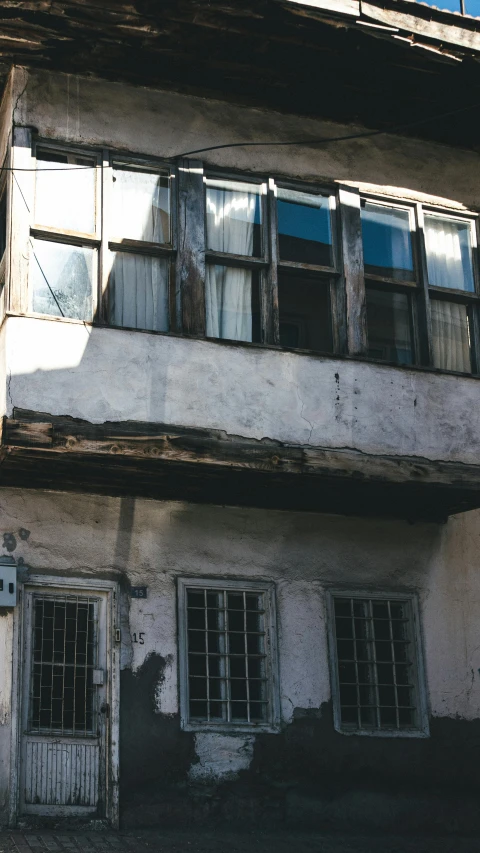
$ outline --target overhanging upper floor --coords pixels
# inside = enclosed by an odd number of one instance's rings
[[[8,316],[2,330],[5,382],[6,416],[3,428],[0,477],[4,484],[203,501],[354,514],[436,519],[480,506],[480,432],[478,428],[478,380],[426,371],[370,364],[350,358],[316,357],[259,347],[87,327],[80,323]]]

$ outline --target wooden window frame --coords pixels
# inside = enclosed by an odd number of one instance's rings
[[[419,334],[419,315],[423,313],[423,307],[421,303],[423,295],[422,282],[420,275],[421,262],[420,262],[418,242],[416,238],[417,231],[416,212],[415,205],[395,199],[386,199],[373,194],[361,193],[361,210],[366,202],[381,207],[408,212],[410,240],[412,253],[413,269],[411,280],[401,280],[368,272],[364,263],[365,294],[368,288],[391,293],[401,293],[409,296],[409,318],[412,348],[412,363],[398,363],[383,359],[377,359],[367,353],[367,358],[376,363],[393,364],[398,367],[408,368],[422,363],[423,353],[422,344]],[[368,326],[367,328],[367,341],[368,339]]]
[[[203,197],[203,232],[201,237],[204,249],[203,282],[205,278],[205,267],[208,262],[241,267],[258,271],[260,280],[261,339],[258,345],[272,346],[294,352],[321,355],[332,355],[346,351],[345,336],[342,257],[338,210],[337,187],[291,180],[284,177],[266,176],[262,174],[241,173],[202,167],[204,188]],[[261,233],[262,237],[262,254],[257,257],[244,257],[216,252],[208,249],[206,239],[206,182],[210,179],[256,184],[266,190],[261,193],[262,215]],[[281,346],[279,328],[278,275],[280,271],[292,272],[297,270],[327,282],[329,290],[332,351],[321,351]],[[283,188],[320,196],[329,200],[333,263],[331,267],[280,260],[279,249],[277,203],[277,188]],[[205,305],[205,289],[203,283],[202,296]],[[207,338],[216,342],[229,339]],[[253,342],[235,342],[248,344]]]
[[[181,728],[187,731],[212,731],[237,733],[278,732],[280,724],[280,700],[276,606],[274,582],[233,579],[226,579],[197,577],[191,578],[185,576],[177,579],[178,628],[179,644],[179,687]],[[260,723],[212,721],[190,721],[187,680],[188,676],[187,597],[187,592],[189,588],[230,590],[242,592],[263,593],[265,604],[265,640],[266,646],[267,690],[269,714],[268,720]]]
[[[429,716],[427,686],[419,603],[417,594],[409,590],[379,590],[330,588],[326,594],[327,624],[331,690],[332,694],[334,727],[337,732],[347,737],[414,738],[429,738]],[[359,728],[354,730],[341,726],[340,691],[336,637],[334,602],[335,598],[352,598],[374,600],[409,601],[410,615],[409,631],[414,648],[413,667],[415,698],[417,703],[417,714],[418,724],[412,729],[377,729]]]
[[[31,212],[29,234],[29,248],[30,266],[35,258],[33,240],[40,240],[59,243],[64,245],[88,248],[94,250],[94,256],[92,282],[92,307],[91,318],[84,322],[94,322],[98,315],[99,295],[100,284],[102,277],[102,255],[101,251],[102,237],[102,199],[103,189],[101,152],[94,148],[86,148],[57,141],[44,140],[40,138],[33,138],[32,143],[32,162],[37,170],[37,153],[39,149],[69,156],[76,156],[90,159],[94,162],[95,174],[94,205],[95,228],[93,232],[87,233],[37,223],[35,217],[37,181],[34,181],[32,196],[33,207]],[[31,276],[29,276],[28,299],[28,312],[33,316],[52,318],[57,316],[33,311],[32,306],[33,290],[31,284]],[[69,321],[73,320],[78,322],[77,318],[62,317],[60,319]]]
[[[480,297],[479,253],[478,248],[480,241],[480,224],[478,214],[472,211],[458,211],[439,205],[415,202],[367,192],[362,192],[360,200],[386,207],[410,211],[411,239],[414,270],[414,279],[410,281],[401,281],[373,275],[364,270],[365,289],[370,281],[375,288],[398,292],[410,293],[414,295],[410,306],[413,352],[414,359],[412,364],[399,364],[367,356],[369,362],[392,365],[404,369],[423,367],[436,372],[465,377],[478,377],[480,373],[480,323],[479,319]],[[469,223],[470,227],[472,252],[471,258],[475,291],[466,291],[433,286],[428,283],[427,259],[424,229],[424,216],[431,214],[443,218]],[[431,318],[431,298],[467,304],[471,338],[471,372],[454,371],[436,367],[433,362],[433,352]]]
[[[111,328],[160,334],[168,334],[177,328],[177,314],[175,294],[175,263],[177,251],[177,229],[176,172],[172,164],[152,158],[122,154],[114,151],[103,150],[102,186],[102,270],[99,303],[99,323]],[[113,261],[113,254],[117,251],[134,254],[141,254],[151,257],[160,257],[169,260],[168,278],[169,282],[169,329],[165,333],[125,326],[117,326],[109,323],[109,284]],[[114,233],[111,228],[112,216],[112,173],[116,166],[127,169],[146,172],[166,177],[169,181],[170,203],[170,239],[168,243],[153,243],[126,238]]]
[[[239,267],[257,272],[259,284],[260,314],[260,341],[251,343],[262,345],[274,343],[270,326],[268,284],[269,286],[269,225],[268,180],[262,175],[228,172],[208,168],[204,171],[202,196],[204,224],[205,276],[207,266],[216,264],[228,267]],[[228,253],[222,253],[208,248],[207,239],[207,218],[206,201],[208,180],[242,183],[258,186],[262,219],[260,227],[261,243],[261,253],[257,256],[239,256]],[[229,340],[211,337],[206,335],[207,339],[212,341]],[[250,343],[242,341],[238,343]]]
[[[13,165],[35,166],[38,149],[92,158],[96,171],[96,229],[91,235],[34,223],[35,193],[35,176],[19,176],[18,192],[13,180],[12,214],[17,224],[9,254],[17,256],[23,244],[31,257],[31,238],[55,241],[69,245],[82,245],[96,250],[95,283],[92,289],[92,320],[84,321],[31,312],[31,287],[25,288],[29,263],[17,258],[16,265],[19,269],[17,291],[10,294],[11,310],[68,322],[85,322],[122,330],[108,323],[108,285],[113,251],[123,250],[168,258],[170,262],[169,291],[170,331],[132,330],[152,334],[206,337],[205,272],[207,262],[225,263],[258,270],[260,279],[261,343],[233,341],[237,345],[262,346],[315,356],[347,355],[377,364],[387,364],[405,369],[418,368],[465,377],[480,377],[480,288],[478,254],[480,235],[478,216],[474,211],[460,211],[436,204],[424,204],[376,192],[361,192],[351,185],[293,180],[288,177],[210,168],[201,161],[185,159],[177,162],[119,151],[87,147],[33,137],[29,130],[15,129]],[[109,180],[114,164],[164,174],[171,182],[171,239],[169,244],[153,244],[124,239],[119,243],[109,229],[110,193]],[[208,178],[266,185],[266,192],[262,193],[262,255],[258,257],[238,257],[209,250],[206,245],[205,182]],[[278,272],[296,269],[329,281],[332,340],[332,350],[327,352],[279,345]],[[332,267],[283,261],[278,257],[277,192],[278,187],[329,197],[333,259]],[[410,282],[378,277],[364,268],[360,204],[363,199],[383,206],[409,210],[415,278]],[[472,239],[472,261],[475,291],[470,292],[434,287],[428,284],[423,219],[427,212],[470,223]],[[411,293],[413,364],[398,364],[369,357],[366,321],[366,286]],[[431,297],[459,302],[468,306],[471,340],[471,372],[450,371],[433,366],[430,302]],[[225,339],[208,338],[216,342],[233,343]]]

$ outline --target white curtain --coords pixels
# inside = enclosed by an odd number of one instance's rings
[[[170,236],[169,189],[167,177],[156,174],[133,171],[122,169],[113,169],[113,223],[111,231],[111,237],[119,239],[123,238],[158,243],[168,243]]]
[[[208,265],[206,273],[206,330],[208,336],[213,337],[248,341],[252,341],[252,271],[243,269],[218,265]],[[254,225],[258,194],[250,192],[240,184],[232,184],[228,190],[207,185],[207,243],[209,250],[252,257],[253,251]]]
[[[110,321],[113,325],[152,331],[168,331],[169,327],[168,264],[167,259],[117,252],[114,260],[110,282],[109,305]]]
[[[425,216],[425,237],[427,258],[428,278],[430,285],[472,291],[474,290],[471,254],[470,233],[470,226],[466,223],[437,217]]]
[[[169,331],[168,261],[161,258],[125,252],[116,252],[110,282],[109,300],[110,322],[114,325],[154,331]],[[170,239],[169,187],[167,176],[115,168],[113,175],[113,217],[112,238],[120,240],[126,238],[145,242],[168,243]]]
[[[431,300],[431,306],[434,365],[443,369],[464,372],[471,372],[470,343],[467,310],[465,305],[438,300]]]

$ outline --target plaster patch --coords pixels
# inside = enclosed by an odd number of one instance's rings
[[[253,758],[253,748],[255,739],[254,735],[238,737],[207,732],[195,734],[195,751],[199,762],[190,767],[189,776],[192,781],[227,781],[235,779],[240,771],[248,769]]]

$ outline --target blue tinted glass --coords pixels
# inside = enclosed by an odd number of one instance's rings
[[[433,6],[439,9],[454,12],[461,12],[460,0],[421,0],[419,1],[428,5]]]
[[[367,273],[402,280],[412,280],[414,277],[409,215],[408,211],[366,202],[361,212],[364,260]]]
[[[465,4],[465,8],[466,14],[475,17],[480,17],[480,0],[466,0]]]
[[[284,260],[328,266],[332,266],[332,240],[329,201],[327,197],[279,188],[278,193],[278,226],[280,259]]]

